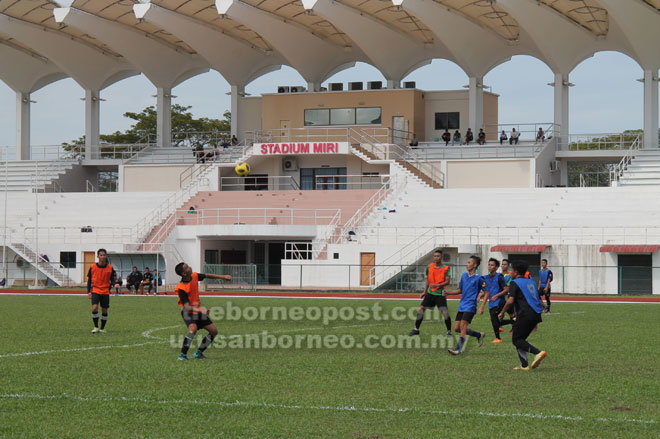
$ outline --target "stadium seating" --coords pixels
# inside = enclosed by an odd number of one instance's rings
[[[72,168],[78,162],[71,160],[36,160],[10,161],[0,162],[0,190],[5,190],[13,192],[22,192],[31,191],[35,186],[40,190],[44,190],[51,191],[55,190],[54,183],[59,177]]]
[[[619,181],[620,186],[637,186],[660,185],[660,148],[653,150],[641,150],[637,151],[632,161],[623,174]]]

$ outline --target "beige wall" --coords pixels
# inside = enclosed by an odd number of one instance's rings
[[[262,101],[261,97],[247,97],[240,99],[239,124],[239,129],[240,133],[239,138],[242,139],[246,132],[253,131],[260,131],[262,127],[262,123],[261,119],[262,115]]]
[[[382,107],[382,126],[392,128],[392,116],[404,116],[408,123],[410,128],[420,129],[423,134],[424,120],[418,121],[417,117],[423,117],[423,91],[410,89],[399,89],[395,90],[378,90],[306,93],[266,94],[262,96],[262,126],[264,130],[279,129],[281,120],[290,120],[292,128],[304,128],[304,109]]]
[[[156,165],[132,166],[128,165],[123,167],[123,192],[165,192],[178,191],[180,188],[180,176],[183,171],[189,168],[189,166],[183,165]]]
[[[469,160],[465,161],[447,161],[446,188],[526,188],[531,187],[530,168],[530,160],[502,160],[484,161]]]
[[[486,132],[488,140],[498,140],[499,136],[497,132],[497,126],[499,122],[498,113],[498,102],[499,96],[496,94],[485,92],[483,101],[484,103],[483,114],[484,128]]]
[[[425,141],[433,142],[436,138],[440,140],[443,130],[435,130],[435,113],[440,112],[460,112],[460,131],[462,135],[467,130],[469,118],[468,91],[462,91],[441,91],[425,92]]]

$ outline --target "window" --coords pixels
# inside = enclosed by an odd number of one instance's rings
[[[374,108],[356,108],[356,124],[359,125],[377,124],[381,124],[382,111],[380,107]]]
[[[346,189],[346,174],[347,168],[303,168],[301,171],[301,190],[342,190]]]
[[[443,112],[441,113],[435,113],[435,130],[446,130],[444,129],[453,130],[460,129],[460,112]]]
[[[309,110],[305,110],[304,117],[304,126],[325,126],[330,124],[330,114],[328,109],[311,109]]]
[[[65,268],[71,269],[75,269],[76,267],[76,252],[68,252],[64,251],[66,252],[60,252],[60,264]]]
[[[344,108],[322,109],[307,109],[304,113],[304,122],[305,126],[322,126],[345,125],[369,125],[382,123],[382,111],[380,107],[372,108]]]
[[[117,192],[118,171],[112,170],[98,170],[98,192]]]

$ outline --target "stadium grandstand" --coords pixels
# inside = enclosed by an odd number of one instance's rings
[[[658,73],[660,66],[660,0],[337,0],[266,0],[41,1],[0,0],[0,79],[16,93],[16,144],[1,148],[0,185],[2,192],[4,274],[6,285],[83,285],[98,248],[105,247],[114,266],[124,278],[133,266],[157,268],[170,286],[179,280],[173,268],[179,262],[233,276],[232,288],[268,287],[314,289],[418,289],[424,286],[424,270],[436,248],[445,248],[444,261],[457,268],[471,255],[519,258],[536,267],[544,257],[554,269],[553,293],[615,294],[660,292],[660,234],[660,171]],[[585,135],[571,132],[569,125],[570,74],[580,62],[603,50],[626,54],[638,63],[644,90],[642,131]],[[212,145],[222,136],[238,139],[208,161],[197,160],[189,141],[174,138],[171,127],[172,88],[211,69],[220,73],[231,85],[231,132],[201,134]],[[515,55],[531,55],[546,64],[554,74],[554,120],[501,125],[498,114],[499,95],[485,90],[483,76]],[[85,149],[33,146],[30,137],[31,94],[63,78],[73,78],[85,95]],[[140,73],[156,87],[157,131],[136,144],[116,145],[101,143],[100,123],[103,89]],[[436,58],[458,64],[470,79],[465,90],[422,90],[402,78]],[[306,87],[284,85],[259,96],[247,96],[245,85],[285,65],[294,68],[306,80]],[[385,81],[320,84],[359,62],[371,64],[384,74]],[[588,187],[586,174],[570,178],[572,165],[595,162],[609,163],[605,187]],[[113,192],[98,191],[101,175],[116,175]],[[247,162],[250,174],[238,177],[235,167]],[[442,136],[459,131],[461,140],[453,143]],[[468,128],[475,136],[463,146]]]

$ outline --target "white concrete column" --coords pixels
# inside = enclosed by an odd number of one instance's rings
[[[29,160],[31,155],[30,152],[30,93],[16,92],[16,160]],[[8,157],[3,157],[3,159],[8,159]]]
[[[475,134],[475,142],[476,140],[476,133],[478,133],[480,128],[485,128],[483,125],[483,77],[469,77],[469,124],[467,127],[461,127],[465,132],[469,126]]]
[[[308,82],[307,85],[307,91],[310,92],[315,92],[320,91],[321,84],[316,82]]]
[[[245,87],[242,85],[231,85],[231,136],[235,135],[239,140],[241,139],[240,124],[239,125],[241,114],[241,98],[243,100]]]
[[[157,147],[168,148],[171,146],[172,129],[171,114],[171,103],[172,97],[171,92],[171,88],[167,88],[157,87]]]
[[[559,131],[554,133],[554,137],[558,137],[558,145],[559,149],[565,149],[568,143],[569,129],[569,78],[568,74],[558,73],[554,73],[554,119],[555,129]]]
[[[658,80],[658,69],[644,70],[644,149],[658,148],[659,111]]]
[[[400,80],[387,79],[386,81],[386,85],[387,89],[399,89],[400,87]]]
[[[100,140],[100,95],[99,91],[91,90],[85,90],[85,159],[98,159],[100,150],[99,146]]]

